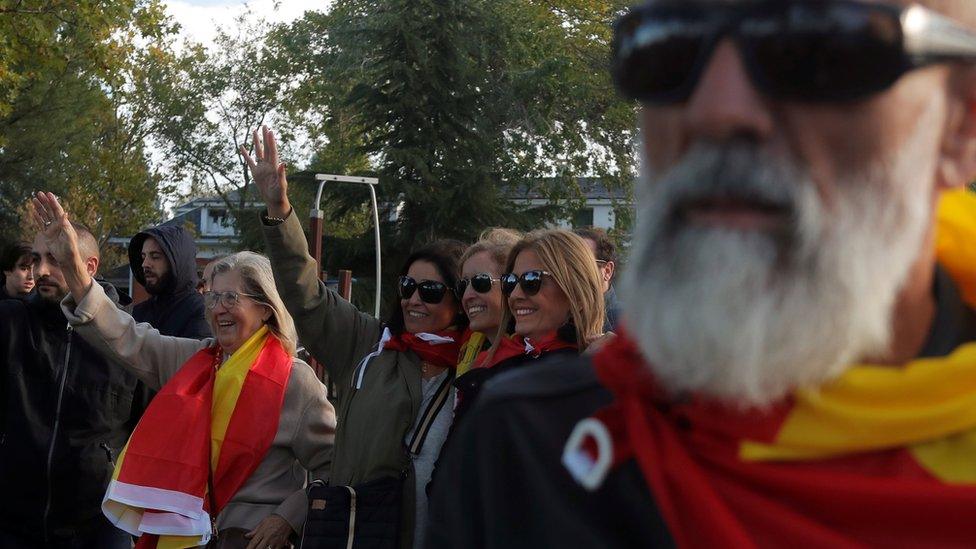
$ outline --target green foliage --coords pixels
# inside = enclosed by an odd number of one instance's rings
[[[615,98],[607,71],[610,23],[626,3],[573,0],[337,0],[328,13],[309,12],[293,25],[276,30],[271,36],[291,62],[290,111],[314,113],[308,131],[324,137],[317,160],[338,173],[362,173],[370,170],[358,162],[365,153],[381,181],[380,200],[385,206],[383,232],[388,267],[394,269],[409,250],[422,242],[445,237],[472,240],[484,227],[501,225],[528,229],[577,209],[583,199],[575,180],[582,175],[601,176],[612,188],[628,188],[633,175],[633,106]],[[360,207],[368,194],[347,190],[325,196],[338,215]],[[551,206],[530,209],[514,205],[507,199],[532,190],[552,200]],[[362,258],[356,255],[345,260],[362,265]],[[367,245],[359,250],[372,256]]]
[[[160,185],[161,178],[150,168],[144,144],[144,113],[132,108],[131,99],[136,90],[129,86],[132,64],[139,49],[155,43],[174,30],[164,18],[161,6],[155,1],[38,2],[30,1],[0,2],[0,111],[0,241],[26,237],[27,199],[36,190],[50,190],[62,196],[76,218],[90,226],[103,244],[109,235],[133,232],[150,220],[158,218],[157,198],[168,190]]]

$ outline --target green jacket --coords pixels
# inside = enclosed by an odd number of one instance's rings
[[[403,497],[401,547],[410,547],[413,539],[415,487],[412,464],[403,441],[421,409],[421,360],[412,352],[384,351],[369,361],[360,390],[352,387],[354,371],[365,356],[376,350],[383,331],[382,323],[354,306],[324,285],[317,277],[317,265],[309,253],[306,237],[297,216],[292,212],[282,224],[262,226],[277,288],[287,309],[294,318],[300,342],[325,368],[337,388],[337,430],[329,481],[331,485],[354,485],[407,471]]]

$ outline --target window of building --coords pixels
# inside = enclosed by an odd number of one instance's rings
[[[572,225],[574,228],[591,226],[594,224],[594,209],[591,207],[584,207],[575,212],[572,218]]]

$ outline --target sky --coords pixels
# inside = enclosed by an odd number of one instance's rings
[[[212,43],[217,28],[233,24],[234,18],[248,9],[257,15],[262,16],[270,22],[289,22],[298,18],[307,10],[324,10],[329,2],[325,0],[252,0],[248,2],[241,0],[165,0],[168,12],[181,26],[182,35],[186,38],[206,44]]]

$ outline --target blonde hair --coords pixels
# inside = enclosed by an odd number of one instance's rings
[[[536,253],[546,270],[569,301],[571,317],[574,323],[579,352],[583,352],[590,343],[602,334],[605,310],[602,282],[593,252],[583,239],[572,232],[560,229],[531,231],[511,249],[506,264],[506,272],[512,272],[517,256],[527,249]],[[498,334],[489,356],[493,357],[512,318],[507,298],[503,302],[503,315]]]
[[[523,237],[522,233],[514,229],[502,228],[489,228],[482,232],[477,241],[466,249],[458,264],[459,268],[463,268],[463,264],[473,256],[483,252],[488,252],[493,261],[499,265],[504,266],[511,250]]]
[[[209,279],[211,286],[215,275],[232,271],[238,272],[245,292],[253,295],[255,300],[269,307],[273,313],[266,326],[279,340],[290,356],[294,356],[298,339],[293,319],[283,304],[275,285],[270,262],[267,257],[250,251],[243,251],[220,259],[211,263],[212,267]]]

